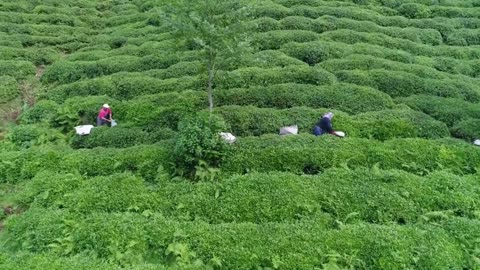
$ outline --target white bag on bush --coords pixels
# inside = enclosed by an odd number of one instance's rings
[[[334,131],[333,134],[339,137],[345,137],[345,133],[341,131]]]
[[[75,128],[76,134],[81,135],[86,135],[90,134],[92,128],[94,128],[94,126],[92,125],[79,125],[81,126],[76,126]]]
[[[293,125],[291,126],[282,127],[281,126],[279,135],[289,135],[294,134],[294,135],[298,134],[298,125]]]
[[[222,138],[228,143],[231,144],[235,142],[236,141],[236,137],[233,135],[234,134],[221,132],[219,133]]]
[[[478,139],[474,141],[473,144],[479,146],[480,146],[480,139]]]

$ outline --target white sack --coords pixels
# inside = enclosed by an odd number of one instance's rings
[[[233,135],[234,134],[221,132],[219,133],[222,138],[228,143],[231,144],[235,142],[236,141],[236,137]]]
[[[81,135],[86,135],[90,134],[92,128],[94,128],[94,126],[92,125],[79,125],[81,126],[76,126],[75,128],[76,134]]]
[[[296,125],[292,125],[294,126],[290,126],[282,127],[280,129],[280,135],[287,135],[294,134],[294,135],[298,134],[298,126]]]

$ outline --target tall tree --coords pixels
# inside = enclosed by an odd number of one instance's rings
[[[208,93],[209,110],[212,111],[214,106],[213,93],[214,81],[218,70],[223,68],[234,59],[240,57],[250,50],[250,45],[248,41],[247,28],[246,22],[250,16],[250,8],[244,1],[224,0],[170,0],[163,10],[164,21],[172,30],[176,38],[186,45],[201,52],[207,73],[207,78],[206,86]]]

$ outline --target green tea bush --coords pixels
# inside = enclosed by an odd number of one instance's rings
[[[30,62],[26,61],[15,60],[9,60],[5,61],[1,60],[0,63],[0,74],[2,74],[2,78],[4,76],[10,76],[15,78],[16,79],[25,79],[29,77],[31,77],[35,75],[36,69],[34,65]]]
[[[329,59],[336,58],[340,58],[348,53],[346,46],[339,44],[332,43],[320,41],[313,41],[315,42],[301,43],[289,43],[282,46],[282,51],[288,55],[303,61],[310,65],[322,62]]]
[[[442,65],[443,69],[449,68],[444,65],[445,61],[452,62],[458,62],[467,63],[472,68],[471,72],[475,73],[474,67],[476,62],[474,61],[466,61],[456,60],[452,58],[438,58],[416,57],[414,61],[419,63],[401,63],[396,60],[393,61],[376,57],[370,55],[358,54],[354,54],[343,57],[342,59],[333,59],[327,60],[319,65],[332,73],[338,70],[347,70],[358,69],[363,70],[378,69],[395,70],[412,73],[413,75],[429,79],[455,80],[470,84],[475,84],[475,79],[465,76],[451,74],[439,71],[439,65]],[[362,48],[361,43],[355,47]],[[370,46],[366,46],[364,50],[368,50]],[[440,70],[443,71],[451,71],[449,70]]]
[[[364,43],[368,43],[373,45],[377,45],[392,49],[403,50],[415,55],[430,56],[441,56],[452,57],[458,59],[478,59],[479,51],[472,48],[468,49],[464,49],[463,47],[456,47],[440,45],[435,47],[434,49],[429,45],[421,44],[408,40],[389,37],[383,34],[377,33],[365,33],[348,30],[337,30],[326,32],[321,34],[322,39],[326,39],[338,42],[343,42],[349,44]]]
[[[171,142],[164,141],[159,145],[143,145],[120,149],[99,148],[78,150],[71,154],[64,156],[64,165],[67,170],[78,170],[82,175],[93,176],[109,175],[116,172],[122,172],[129,171],[142,176],[148,181],[153,181],[157,173],[158,167],[161,165],[168,168],[170,159],[170,152],[167,146],[171,146]]]
[[[305,63],[299,60],[289,56],[282,52],[278,50],[264,50],[254,54],[250,56],[247,56],[236,62],[231,65],[232,69],[239,68],[254,67],[265,68],[280,67],[284,67],[298,65],[305,65]]]
[[[313,41],[315,42],[299,43],[289,43],[283,46],[281,50],[285,52],[288,55],[303,61],[310,65],[314,65],[318,63],[338,60],[339,61],[344,61],[347,59],[356,60],[359,58],[373,58],[369,62],[381,63],[386,62],[391,59],[390,64],[395,67],[402,64],[395,62],[410,63],[414,62],[414,56],[408,53],[396,50],[388,49],[380,46],[361,43],[352,45],[336,42]]]
[[[311,31],[301,30],[273,30],[273,31],[258,33],[254,36],[253,40],[253,44],[259,47],[260,50],[267,50],[278,49],[284,44],[291,42],[307,42],[316,40],[319,38],[319,34]]]
[[[95,213],[85,217],[73,219],[73,225],[65,224],[65,219],[70,220],[73,215],[64,211],[34,209],[27,212],[22,219],[14,218],[7,223],[7,231],[11,246],[22,241],[36,244],[35,251],[47,250],[49,244],[73,234],[73,239],[68,243],[72,254],[78,254],[80,250],[89,250],[104,259],[110,258],[119,263],[130,263],[143,260],[147,253],[158,250],[159,261],[168,263],[172,255],[177,263],[188,263],[189,258],[200,259],[206,263],[214,257],[221,259],[223,267],[230,269],[249,269],[276,264],[280,264],[287,269],[309,269],[315,266],[334,262],[336,266],[349,267],[364,267],[370,269],[401,269],[405,266],[433,269],[440,269],[446,266],[450,268],[463,268],[465,255],[459,243],[444,230],[433,225],[426,225],[421,229],[410,226],[388,226],[361,224],[345,225],[340,229],[326,229],[324,225],[315,221],[288,224],[282,223],[273,223],[260,225],[251,223],[234,223],[215,225],[202,222],[172,222],[156,216],[149,218],[134,213],[114,214]],[[171,253],[174,246],[181,248],[180,259]],[[115,252],[127,255],[119,261],[115,260]],[[54,228],[63,224],[67,228],[63,231]],[[325,255],[325,253],[339,256],[337,260]],[[391,246],[396,248],[392,254]],[[237,236],[232,241],[231,235]],[[439,256],[431,256],[432,252]]]
[[[154,197],[154,193],[149,192],[147,187],[142,179],[128,174],[113,174],[109,176],[91,178],[82,182],[82,185],[71,191],[63,200],[63,207],[75,212],[85,213],[86,214],[92,212],[92,210],[102,212],[114,212],[131,210],[141,212],[150,208],[158,198]]]
[[[163,80],[145,76],[129,73],[119,73],[111,76],[79,81],[74,83],[58,86],[52,89],[46,94],[49,99],[62,103],[65,99],[76,96],[102,95],[106,95],[112,98],[121,100],[126,99],[130,99],[145,94],[150,94],[162,92],[170,92],[180,90],[196,89],[203,88],[203,84],[198,77],[187,76],[180,78],[175,78]]]
[[[244,68],[229,72],[219,72],[218,77],[215,82],[216,87],[225,89],[232,88],[246,88],[252,86],[265,86],[273,84],[288,83],[295,83],[321,85],[332,84],[336,79],[334,75],[320,68],[296,65],[294,66],[289,66],[282,68],[272,68],[268,69],[254,68]]]
[[[100,127],[94,128],[88,136],[74,136],[71,141],[71,146],[74,148],[92,148],[96,147],[121,148],[129,147],[142,144],[153,144],[163,140],[171,139],[175,136],[175,132],[167,128],[158,128],[154,131],[148,132],[139,127],[123,127],[119,126],[114,128],[104,127]]]
[[[201,169],[203,162],[206,166],[215,168],[219,166],[224,158],[227,149],[227,145],[220,136],[218,132],[225,132],[227,127],[223,119],[217,115],[206,113],[198,113],[196,116],[187,118],[179,123],[177,138],[175,140],[175,147],[173,153],[173,158],[176,163],[176,169],[179,174],[197,180],[202,180],[200,176]]]
[[[0,104],[5,103],[19,96],[20,92],[20,87],[18,83],[15,79],[14,77],[8,76],[0,76]]]
[[[41,48],[29,49],[6,47],[0,47],[0,52],[3,60],[25,60],[29,61],[38,66],[39,65],[51,64],[58,59],[58,53],[52,48]]]
[[[398,7],[398,11],[404,16],[411,19],[415,18],[420,19],[424,18],[428,18],[431,16],[431,12],[429,8],[430,7],[425,6],[425,5],[413,3],[407,3]]]
[[[254,13],[255,17],[270,17],[276,19],[280,19],[287,16],[291,14],[291,10],[288,8],[280,4],[278,4],[272,1],[265,1],[258,5],[255,5],[253,13]]]
[[[73,257],[59,257],[57,253],[44,253],[40,254],[20,252],[13,255],[8,253],[0,253],[0,268],[7,270],[34,269],[33,268],[43,269],[60,270],[76,269],[81,270],[118,270],[119,266],[114,265],[92,257],[85,255]]]
[[[249,22],[247,23],[249,24],[251,29],[256,31],[257,32],[267,32],[275,30],[280,30],[281,26],[279,22],[276,20],[270,17],[261,17],[256,19]]]
[[[393,222],[404,224],[415,224],[424,214],[435,211],[454,211],[459,215],[473,215],[478,188],[474,182],[465,177],[461,177],[441,172],[425,177],[421,177],[400,171],[386,171],[364,168],[355,170],[337,169],[330,169],[317,176],[300,176],[288,173],[273,173],[265,174],[253,173],[242,176],[234,176],[219,183],[203,182],[193,187],[187,183],[169,184],[161,187],[160,196],[168,201],[168,209],[165,205],[159,206],[165,211],[167,216],[177,219],[189,217],[209,223],[243,222],[264,223],[314,219],[327,225],[336,220],[348,222],[349,217],[353,217],[350,222],[360,221],[371,223],[386,224]],[[442,186],[443,180],[448,187]],[[181,203],[181,208],[175,207]],[[357,213],[354,217],[350,213]]]
[[[12,128],[8,134],[8,139],[15,144],[24,148],[28,148],[35,145],[50,144],[48,143],[59,144],[65,144],[65,137],[57,130],[51,129],[47,127],[40,125],[33,124],[31,125],[19,125]]]
[[[34,106],[29,108],[22,113],[20,119],[21,123],[26,124],[30,124],[42,122],[50,122],[58,116],[58,111],[60,107],[56,102],[49,100],[44,99],[37,102]]]
[[[32,204],[43,207],[48,207],[52,206],[61,208],[65,206],[65,195],[73,192],[83,185],[84,180],[80,175],[69,173],[71,174],[56,174],[49,171],[41,171],[30,181],[26,182],[25,188],[15,197],[15,201],[24,207],[28,207]]]
[[[464,120],[459,122],[454,126],[452,127],[451,131],[454,136],[460,138],[466,139],[470,141],[473,141],[477,139],[480,139],[480,120],[478,119],[467,119],[469,120]]]
[[[392,139],[398,137],[413,137],[436,138],[448,137],[449,133],[448,128],[442,123],[433,119],[427,115],[409,110],[385,110],[381,111],[361,114],[351,117],[341,112],[337,112],[333,123],[335,129],[343,131],[352,137],[363,137],[383,140]],[[297,107],[282,110],[262,108],[264,109],[248,106],[242,107],[238,106],[226,106],[222,107],[217,107],[215,111],[221,115],[231,127],[233,134],[240,136],[257,136],[269,133],[278,133],[280,126],[298,125],[300,133],[311,133],[314,126],[327,110],[325,109],[313,109]]]
[[[317,137],[310,135],[284,136],[271,135],[267,136],[239,139],[234,148],[232,154],[225,159],[221,170],[230,173],[244,173],[250,171],[268,172],[273,171],[284,171],[302,173],[307,168],[316,167],[320,172],[330,167],[347,166],[351,168],[364,167],[370,167],[378,163],[379,168],[388,169],[401,169],[415,174],[424,175],[435,170],[446,169],[458,174],[466,174],[478,171],[480,149],[464,143],[421,139],[396,139],[380,142],[357,138],[348,138],[340,139],[333,136],[325,136]]]
[[[469,101],[480,101],[480,89],[475,85],[465,82],[459,82],[449,79],[442,80],[424,79],[406,72],[381,69],[373,69],[366,71],[353,70],[345,71],[340,71],[335,73],[336,77],[343,82],[373,87],[393,97],[405,97],[417,94],[440,96],[444,97],[463,98]]]
[[[249,88],[216,89],[214,93],[215,102],[218,106],[231,105],[240,105],[244,106],[253,105],[259,107],[268,107],[281,109],[298,106],[305,106],[313,108],[331,108],[340,110],[349,113],[356,113],[386,109],[393,107],[393,102],[389,96],[379,91],[372,88],[340,83],[322,86],[307,85],[303,84],[288,83],[286,84],[278,84],[264,87],[260,86],[253,86]]]
[[[33,148],[17,152],[8,152],[2,153],[2,163],[0,163],[0,182],[5,183],[14,183],[30,179],[35,176],[38,172],[46,170],[53,172],[78,172],[83,175],[88,176],[93,176],[108,175],[118,172],[131,172],[140,175],[148,181],[153,181],[157,174],[157,170],[161,164],[165,169],[170,167],[172,142],[168,141],[163,141],[158,145],[144,145],[121,149],[107,148],[82,149],[74,151],[69,147],[51,145]]]
[[[202,91],[185,91],[183,92],[179,92],[163,93],[141,96],[132,100],[125,101],[119,106],[116,114],[119,119],[135,122],[138,126],[143,126],[151,124],[157,126],[165,126],[173,129],[177,129],[177,125],[180,119],[195,112],[199,109],[208,107],[206,92]]]
[[[476,103],[471,103],[461,99],[451,98],[446,98],[422,95],[415,95],[409,97],[397,99],[400,102],[406,104],[415,110],[421,111],[445,123],[450,127],[463,120],[466,120],[470,118],[480,118],[480,109]]]
[[[382,140],[397,138],[417,137],[434,139],[448,137],[449,133],[447,126],[443,123],[435,120],[431,117],[423,113],[410,110],[381,110],[383,111],[370,112],[359,114],[353,117],[354,124],[358,131],[357,133],[352,132],[352,135],[358,134],[355,136],[371,138]]]

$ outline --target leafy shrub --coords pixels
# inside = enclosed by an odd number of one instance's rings
[[[215,83],[217,88],[246,88],[250,86],[264,86],[272,84],[287,83],[297,83],[319,85],[331,84],[336,80],[334,75],[320,68],[296,65],[294,66],[290,66],[283,68],[272,68],[268,69],[254,68],[244,68],[229,72],[219,72],[218,77]]]
[[[179,132],[175,144],[175,148],[173,153],[173,157],[176,162],[179,174],[188,176],[193,179],[199,178],[200,168],[204,162],[208,167],[218,167],[224,157],[227,145],[217,133],[226,131],[226,127],[225,123],[221,117],[207,113],[200,113],[193,117],[187,118],[179,123]]]
[[[281,222],[314,219],[318,222],[329,226],[334,219],[348,224],[360,221],[369,223],[386,224],[393,222],[403,224],[414,224],[426,213],[437,211],[445,211],[454,210],[458,215],[473,216],[474,202],[478,197],[475,181],[443,172],[435,173],[426,177],[421,177],[400,171],[382,171],[377,168],[369,169],[362,168],[353,170],[341,169],[329,169],[320,175],[312,176],[300,176],[288,173],[252,173],[242,176],[233,176],[219,183],[204,182],[192,187],[189,183],[170,183],[163,186],[159,196],[169,202],[165,205],[159,206],[168,217],[181,220],[185,217],[192,217],[210,223],[249,222],[263,224],[270,222]],[[449,188],[442,186],[442,180]],[[175,207],[181,203],[181,208]]]
[[[278,21],[270,17],[260,17],[260,18],[253,20],[249,22],[251,28],[255,30],[257,32],[266,32],[276,30],[280,30],[281,25]]]
[[[351,117],[341,112],[337,112],[333,121],[334,129],[340,130],[345,132],[352,137],[363,137],[384,140],[400,137],[413,137],[436,138],[448,137],[449,133],[447,128],[444,124],[433,119],[427,115],[409,110],[384,110],[380,111],[361,114]],[[327,110],[325,109],[313,109],[297,107],[282,110],[270,109],[262,109],[249,106],[244,107],[236,106],[219,107],[214,111],[221,115],[231,127],[233,134],[241,136],[257,136],[269,133],[278,133],[279,128],[283,126],[298,125],[300,133],[311,133],[314,126]]]
[[[43,172],[39,172],[32,180],[27,182],[25,188],[15,197],[15,201],[25,207],[35,204],[36,206],[47,207],[51,206],[62,207],[65,205],[64,198],[65,195],[72,192],[81,186],[84,180],[81,176],[74,174],[56,174],[49,171],[45,171]]]
[[[169,244],[179,247],[183,257],[195,257],[207,262],[214,256],[221,259],[223,267],[230,269],[250,269],[259,266],[270,265],[273,261],[288,269],[296,268],[307,269],[332,260],[322,256],[323,252],[338,254],[339,259],[334,261],[343,267],[365,267],[369,269],[400,269],[406,265],[429,269],[436,269],[446,266],[452,268],[461,268],[465,263],[465,256],[459,243],[443,229],[433,225],[425,225],[421,229],[410,226],[384,226],[365,224],[344,225],[341,229],[327,229],[324,225],[315,221],[307,221],[288,224],[278,224],[274,223],[262,225],[250,223],[233,223],[214,225],[203,222],[173,222],[160,217],[148,218],[138,214],[131,213],[115,214],[95,213],[85,217],[72,219],[72,215],[64,211],[34,209],[25,213],[22,219],[17,218],[11,219],[7,225],[11,245],[23,241],[36,244],[38,250],[46,250],[48,245],[58,239],[65,239],[71,234],[76,236],[68,243],[72,254],[78,254],[80,250],[92,250],[99,258],[115,260],[115,251],[125,255],[119,263],[130,263],[143,260],[146,255],[154,250],[162,251],[159,256],[162,261],[167,261],[170,253],[168,248]],[[53,226],[66,226],[64,233]],[[72,220],[74,225],[66,224],[64,220]],[[472,224],[464,229],[475,230]],[[236,235],[234,241],[227,236]],[[390,250],[395,245],[395,254]],[[439,256],[430,256],[433,252]],[[412,260],[412,256],[416,257],[416,262]]]
[[[408,18],[418,18],[416,19],[426,18],[430,17],[431,13],[430,9],[426,6],[421,4],[411,3],[407,3],[398,7],[398,11],[403,15]]]
[[[291,14],[291,10],[282,5],[275,3],[272,1],[265,1],[258,5],[255,5],[255,9],[253,12],[256,17],[270,17],[276,19],[280,19],[287,16]]]
[[[31,124],[33,125],[20,125],[13,127],[8,135],[8,139],[15,144],[24,148],[28,148],[32,146],[37,146],[39,145],[52,143],[55,144],[65,144],[65,137],[59,131],[45,127],[46,126]]]
[[[7,102],[15,98],[19,95],[20,91],[20,87],[16,80],[13,77],[9,76],[0,76],[0,104],[3,103]]]
[[[464,143],[442,139],[442,141],[419,139],[395,139],[382,142],[356,138],[349,138],[339,139],[333,136],[322,136],[318,138],[311,135],[281,136],[266,136],[240,139],[235,145],[232,153],[225,160],[222,166],[222,171],[230,173],[244,173],[250,171],[268,172],[273,171],[284,171],[302,173],[306,166],[314,166],[321,171],[331,167],[346,166],[351,168],[364,167],[370,167],[377,163],[381,169],[400,169],[421,175],[440,169],[447,169],[459,174],[472,173],[477,172],[479,161],[478,148]]]
[[[16,79],[25,79],[34,75],[36,70],[35,66],[30,62],[26,61],[14,60],[11,60],[7,61],[0,61],[0,74],[2,74],[2,77],[6,76],[10,76],[15,78]]]
[[[97,177],[82,181],[80,185],[75,189],[70,191],[64,200],[62,206],[73,211],[83,213],[89,213],[93,210],[97,211],[106,212],[128,211],[129,210],[142,212],[147,209],[150,209],[155,199],[152,193],[148,191],[147,187],[142,179],[128,174],[114,174],[109,176]]]
[[[395,71],[380,69],[375,69],[367,71],[352,70],[335,72],[335,74],[340,81],[354,84],[370,86],[378,89],[383,92],[388,94],[393,97],[405,97],[417,94],[441,96],[443,97],[464,98],[470,101],[478,101],[480,98],[480,93],[476,88],[478,86],[468,83],[455,81],[448,79],[442,81],[430,79],[424,79],[406,72],[400,71]]]
[[[116,99],[130,99],[143,94],[151,94],[161,92],[170,92],[178,90],[198,89],[204,86],[197,77],[192,77],[188,76],[180,78],[175,78],[163,80],[145,76],[140,76],[136,74],[127,74],[118,73],[110,76],[81,81],[56,87],[49,91],[47,95],[50,99],[61,102],[70,97],[78,96],[101,95],[106,95]]]
[[[307,42],[317,40],[320,36],[316,33],[311,31],[301,30],[274,30],[268,32],[258,33],[254,36],[253,40],[253,44],[259,47],[260,50],[265,50],[278,49],[284,44],[291,42]]]
[[[289,83],[287,84],[277,84],[265,87],[257,86],[253,86],[248,88],[228,89],[216,89],[214,95],[216,102],[218,106],[231,105],[241,105],[245,106],[252,105],[259,107],[268,107],[281,109],[298,106],[304,106],[314,108],[331,108],[340,110],[349,113],[357,113],[392,108],[393,104],[389,96],[377,90],[371,88],[348,84],[341,83],[322,86]]]
[[[469,120],[464,120],[459,122],[454,126],[452,128],[452,134],[456,137],[466,139],[470,141],[477,140],[475,139],[480,139],[480,120],[478,119],[467,119]]]
[[[35,267],[40,269],[63,270],[73,269],[84,270],[117,270],[119,267],[89,256],[65,257],[59,257],[57,253],[48,253],[38,254],[32,253],[18,252],[14,254],[16,255],[0,253],[0,267],[5,270],[31,269]]]
[[[143,145],[120,149],[97,148],[91,149],[85,149],[74,151],[69,147],[59,146],[45,146],[28,149],[20,152],[8,152],[2,153],[2,163],[0,163],[0,182],[4,183],[7,182],[14,183],[34,177],[38,172],[46,170],[53,172],[78,172],[83,175],[88,176],[95,176],[108,175],[118,172],[131,172],[141,176],[148,181],[154,181],[158,171],[159,166],[169,169],[171,160],[171,154],[169,149],[173,147],[172,142],[168,141],[162,141],[161,145]]]
[[[415,110],[421,111],[445,123],[450,127],[463,120],[466,120],[470,118],[480,118],[480,110],[475,103],[471,103],[461,99],[451,98],[447,98],[423,95],[415,95],[409,97],[397,99],[400,102],[406,104]]]
[[[106,147],[113,148],[111,147],[120,148],[129,147],[142,144],[153,144],[158,142],[161,140],[172,139],[176,133],[171,130],[164,128],[158,128],[151,132],[147,132],[138,127],[124,127],[118,126],[113,128],[103,127],[94,128],[88,136],[76,136],[72,138],[71,144],[73,148],[83,148]]]

